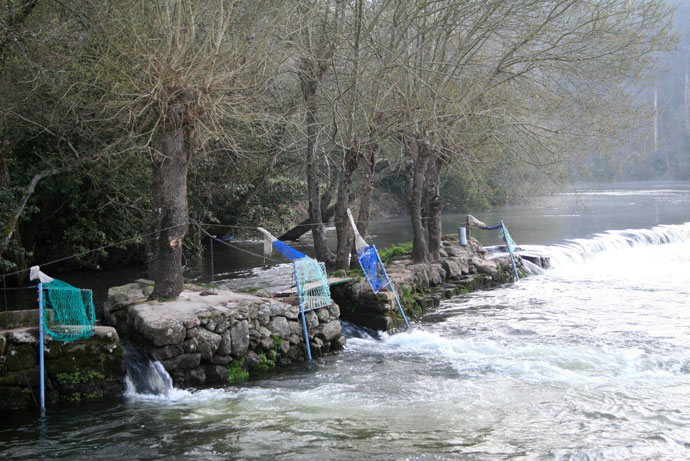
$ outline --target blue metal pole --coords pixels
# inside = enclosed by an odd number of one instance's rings
[[[40,387],[40,402],[41,414],[43,415],[45,411],[45,398],[44,365],[44,343],[43,320],[43,312],[44,308],[43,303],[43,284],[39,281],[38,286],[39,321],[39,365]]]
[[[393,285],[388,276],[384,266],[376,249],[373,245],[374,249],[379,267],[380,266],[387,283],[394,295],[395,300],[398,307],[400,311],[407,328],[410,329],[410,326]],[[360,263],[361,266],[361,260]]]
[[[304,336],[308,359],[310,362],[312,359],[312,355],[311,355],[309,338],[307,326],[304,309],[303,303],[303,299],[300,280],[299,279],[299,275],[296,264],[293,262],[294,273],[298,295],[300,310],[303,326]]]

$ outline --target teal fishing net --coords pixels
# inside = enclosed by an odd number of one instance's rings
[[[318,262],[275,238],[271,233],[262,228],[257,228],[264,236],[264,255],[271,255],[271,250],[275,249],[288,259],[292,261],[294,273],[302,310],[307,311],[328,306],[332,304],[328,279],[324,264]]]
[[[294,272],[298,290],[298,294],[302,302],[303,311],[307,311],[331,305],[332,303],[326,271],[323,263],[319,263],[313,259],[305,256],[304,258],[293,260]]]
[[[501,221],[501,228],[499,232],[500,237],[505,241],[509,251],[512,255],[517,245],[516,244],[511,237],[507,229],[503,223]]]
[[[90,337],[93,333],[95,322],[95,310],[91,290],[77,288],[65,282],[56,279],[42,285],[46,294],[42,321],[46,332],[58,341],[73,341]]]

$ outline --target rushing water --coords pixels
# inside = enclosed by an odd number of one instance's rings
[[[73,407],[50,408],[45,422],[37,422],[35,414],[17,413],[0,421],[0,456],[6,459],[66,458],[279,459],[689,459],[690,451],[690,233],[690,190],[682,187],[671,189],[593,191],[583,199],[606,197],[605,203],[592,203],[576,212],[567,209],[572,198],[565,194],[523,214],[528,217],[510,228],[517,243],[540,243],[534,238],[524,238],[521,228],[546,225],[539,214],[563,214],[549,222],[544,235],[561,232],[564,238],[545,237],[550,246],[526,246],[550,254],[555,267],[514,284],[448,300],[406,332],[390,335],[346,327],[351,336],[344,352],[286,369],[261,379],[219,389],[192,390],[172,389],[164,396],[142,395],[131,390],[121,399]],[[624,226],[609,225],[613,212],[627,207],[638,202],[636,217],[626,213]],[[580,225],[581,233],[572,230],[575,223],[593,216],[601,217]],[[597,233],[608,229],[634,230]]]

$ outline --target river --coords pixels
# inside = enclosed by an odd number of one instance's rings
[[[404,333],[370,335],[351,327],[346,349],[339,354],[296,365],[259,379],[219,389],[175,389],[165,398],[128,393],[120,398],[72,407],[49,408],[45,421],[37,421],[35,414],[16,412],[0,421],[0,455],[4,459],[164,458],[175,459],[551,459],[689,459],[690,453],[690,223],[690,184],[644,184],[602,186],[548,197],[536,205],[513,207],[475,215],[491,224],[502,218],[519,245],[551,254],[554,268],[504,287],[449,299]],[[410,231],[396,223],[392,234],[380,223],[373,225],[373,240],[382,248],[387,240],[404,241]],[[460,217],[449,216],[444,224],[446,233],[456,229]],[[479,236],[486,244],[499,242],[489,231]],[[250,277],[261,272],[235,268]]]

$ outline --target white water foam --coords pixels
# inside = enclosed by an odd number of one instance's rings
[[[546,246],[530,245],[522,245],[523,249],[550,257],[552,267],[557,268],[572,264],[579,264],[593,255],[607,251],[618,251],[637,247],[658,245],[690,241],[690,222],[677,225],[664,225],[656,226],[650,229],[636,229],[612,230],[595,234],[592,238],[582,239],[569,239],[566,243]]]
[[[384,340],[382,353],[430,356],[429,360],[445,360],[453,366],[461,377],[474,378],[489,375],[497,375],[535,382],[547,381],[578,382],[594,384],[606,383],[613,380],[662,379],[687,373],[690,357],[685,361],[648,352],[638,347],[616,348],[603,345],[560,344],[523,344],[486,338],[447,338],[433,332],[417,330],[392,335]],[[371,346],[381,348],[381,343]]]

